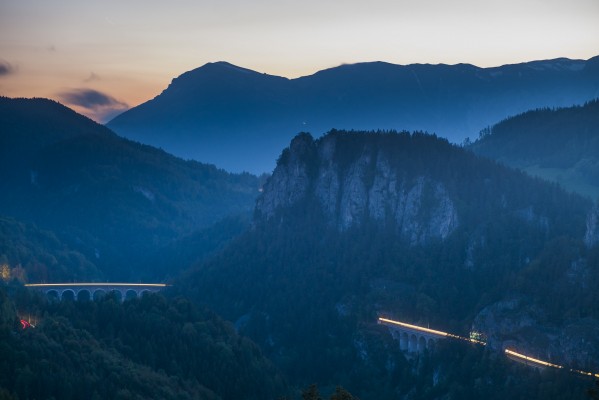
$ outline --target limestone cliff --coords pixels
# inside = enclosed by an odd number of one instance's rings
[[[315,142],[309,134],[301,134],[293,139],[289,148],[284,151],[272,176],[266,184],[262,195],[258,200],[256,210],[258,215],[267,219],[274,218],[279,210],[291,207],[303,201],[314,201],[320,206],[328,224],[342,231],[367,220],[393,225],[404,238],[414,245],[423,244],[432,239],[444,239],[458,227],[459,221],[457,210],[443,183],[423,174],[409,176],[393,161],[397,154],[374,141],[366,141],[360,146],[348,147],[347,143],[340,149],[341,134],[330,134]]]
[[[586,231],[584,240],[587,247],[591,247],[599,243],[599,204],[597,204],[588,215],[586,225],[587,229]]]
[[[487,343],[492,349],[500,351],[507,347],[539,358],[570,367],[572,366],[585,367],[595,370],[599,359],[599,320],[590,317],[575,319],[569,319],[562,324],[556,325],[547,322],[548,318],[545,311],[539,307],[532,305],[530,299],[522,298],[510,298],[490,305],[479,312],[472,324],[472,330],[483,333],[487,338]]]

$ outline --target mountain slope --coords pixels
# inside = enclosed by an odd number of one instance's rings
[[[231,214],[246,213],[250,210],[258,193],[259,179],[248,174],[237,175],[228,173],[213,166],[179,159],[160,150],[123,139],[107,129],[55,102],[39,99],[30,100],[0,98],[0,136],[2,159],[0,166],[0,189],[4,195],[0,199],[0,207],[4,214],[55,231],[62,240],[94,261],[108,279],[138,277],[144,266],[131,264],[150,250],[210,225]]]
[[[42,230],[31,224],[22,223],[10,218],[0,217],[0,280],[7,282],[16,279],[21,281],[44,282],[69,281],[75,278],[83,280],[101,279],[102,274],[93,263],[81,253],[73,250],[59,240],[54,233]]]
[[[595,198],[599,198],[599,100],[593,100],[581,106],[557,109],[541,109],[527,112],[507,119],[493,126],[482,134],[480,138],[468,147],[475,153],[523,170],[531,174],[560,183],[564,188]]]
[[[289,79],[258,73],[223,62],[208,64],[179,76],[157,97],[114,118],[107,125],[120,135],[164,148],[176,155],[212,163],[230,170],[260,172],[270,171],[277,154],[298,131],[308,131],[318,135],[333,128],[360,129],[410,129],[427,130],[460,142],[490,123],[533,108],[549,106],[570,106],[599,96],[599,57],[587,61],[563,59],[548,60],[490,68],[481,68],[470,65],[396,65],[379,62],[345,65],[295,79]]]
[[[196,299],[209,305],[261,345],[267,354],[299,385],[315,381],[324,384],[341,384],[364,399],[405,395],[416,388],[409,377],[425,362],[405,360],[384,329],[374,323],[380,314],[466,336],[473,327],[478,327],[493,340],[488,348],[500,348],[507,343],[565,362],[599,363],[598,344],[591,334],[599,327],[598,294],[590,283],[599,276],[599,264],[582,243],[591,202],[542,181],[477,156],[436,137],[420,133],[369,133],[334,131],[315,141],[309,134],[299,134],[283,152],[256,205],[253,229],[240,237],[214,259],[187,273],[178,283]],[[463,370],[484,382],[492,377],[482,370]],[[490,323],[501,318],[511,321],[506,326]],[[558,340],[572,352],[559,351]]]
[[[15,288],[7,288],[0,284],[0,394],[1,398],[120,399],[255,399],[276,398],[286,393],[286,387],[280,373],[264,358],[257,347],[247,339],[237,335],[231,327],[212,313],[197,308],[184,298],[167,299],[159,295],[149,295],[122,303],[110,297],[94,302],[70,302],[48,303],[21,288],[11,300],[6,291],[15,292]],[[30,319],[35,326],[24,329],[18,321],[23,318]]]

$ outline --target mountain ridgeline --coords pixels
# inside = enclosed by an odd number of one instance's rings
[[[565,188],[596,199],[599,198],[599,100],[593,100],[581,106],[553,109],[546,108],[530,111],[507,119],[483,131],[478,139],[470,145],[469,149],[480,155],[497,160],[508,165],[521,169],[533,175],[557,182]]]
[[[318,136],[332,128],[357,129],[393,129],[426,130],[458,142],[492,123],[528,110],[541,107],[570,106],[599,97],[599,57],[588,60],[572,60],[563,58],[490,68],[480,68],[469,64],[447,65],[432,65],[424,64],[400,65],[378,62],[343,65],[300,78],[290,79],[260,73],[223,62],[211,63],[180,75],[157,97],[127,111],[110,121],[107,125],[120,135],[162,148],[176,155],[212,163],[231,171],[270,172],[277,155],[298,131],[308,131]]]
[[[208,227],[230,215],[250,213],[257,195],[260,183],[257,177],[247,174],[230,174],[211,165],[181,160],[158,149],[121,138],[105,127],[90,120],[53,101],[42,99],[12,99],[0,97],[0,190],[0,204],[1,214],[54,232],[61,244],[60,251],[66,249],[84,256],[87,265],[96,265],[87,272],[72,270],[71,279],[97,278],[101,276],[107,279],[139,279],[144,276],[145,266],[138,264],[142,256],[177,239]],[[50,264],[43,275],[29,270],[31,280],[65,278],[63,273],[53,274]],[[12,257],[13,263],[27,264],[26,255]],[[1,233],[10,239],[12,232],[5,230]],[[154,275],[150,279],[161,279]]]
[[[446,394],[455,382],[447,370],[434,369],[419,376],[416,366],[402,356],[384,328],[375,324],[377,315],[390,316],[467,336],[471,328],[481,330],[489,339],[489,348],[498,351],[508,344],[538,356],[581,367],[598,367],[599,294],[590,283],[599,278],[598,250],[583,245],[591,202],[550,184],[482,158],[434,136],[422,133],[333,131],[316,140],[306,133],[296,136],[279,157],[277,166],[257,201],[252,229],[232,242],[222,253],[185,274],[179,283],[186,293],[236,323],[239,331],[252,337],[296,385],[318,382],[322,385],[341,384],[362,398],[388,398],[409,393],[418,398],[427,398],[426,387],[416,383],[419,379],[437,381],[436,390]],[[455,398],[503,398],[494,374],[479,365],[479,370],[462,369],[463,373],[486,383]],[[531,398],[542,398],[540,392],[531,392]]]

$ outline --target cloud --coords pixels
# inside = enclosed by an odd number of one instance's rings
[[[86,89],[83,88],[79,89],[75,89],[59,94],[60,98],[68,104],[80,106],[85,108],[92,109],[99,107],[109,106],[125,108],[129,106],[125,103],[121,102],[110,96],[101,92],[91,89]]]
[[[89,76],[83,81],[85,82],[89,82],[101,80],[100,76],[96,74],[93,72],[91,72]]]
[[[16,72],[16,68],[14,67],[9,63],[0,59],[0,77],[3,77],[12,74]]]
[[[111,96],[96,90],[83,88],[74,89],[64,92],[58,94],[59,99],[68,105],[76,108],[80,108],[82,113],[99,122],[106,122],[113,117],[129,108],[128,104],[120,101]]]

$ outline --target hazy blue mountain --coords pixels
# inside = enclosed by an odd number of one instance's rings
[[[83,253],[105,273],[105,277],[138,278],[143,265],[132,264],[146,254],[177,239],[209,226],[229,215],[251,212],[260,184],[258,178],[248,174],[230,174],[211,165],[181,160],[158,149],[119,137],[105,127],[90,120],[53,101],[41,99],[18,99],[0,98],[0,209],[3,214],[53,231],[74,250]]]
[[[496,121],[537,107],[572,106],[599,96],[599,57],[586,60],[556,59],[490,68],[481,68],[471,65],[396,65],[380,62],[345,65],[321,71],[309,76],[291,79],[263,74],[223,62],[211,63],[180,75],[157,97],[114,118],[107,125],[120,135],[160,147],[179,156],[212,163],[231,171],[271,172],[279,152],[297,132],[308,131],[317,136],[333,128],[354,129],[393,129],[426,130],[458,142]]]
[[[185,274],[177,284],[199,302],[205,302],[255,340],[292,381],[301,386],[315,381],[322,385],[341,384],[362,399],[393,398],[409,394],[415,398],[439,398],[453,392],[452,398],[505,398],[503,381],[510,380],[509,393],[540,399],[545,396],[536,389],[525,389],[519,383],[521,372],[492,373],[503,346],[508,344],[536,355],[570,365],[599,368],[599,295],[594,284],[599,277],[599,247],[586,248],[583,240],[593,203],[554,185],[480,157],[437,137],[419,133],[374,133],[334,131],[316,140],[306,133],[296,136],[282,153],[256,204],[253,228],[233,241],[222,253]],[[489,337],[489,346],[477,355],[448,350],[440,359],[405,359],[384,327],[375,325],[379,314],[466,336],[474,328]],[[464,396],[457,395],[454,387],[461,378],[451,377],[453,369],[444,367],[450,358],[472,385],[464,384]],[[550,381],[533,387],[549,387],[562,378],[546,377]]]
[[[599,100],[593,100],[581,106],[553,109],[546,108],[527,112],[507,119],[481,132],[481,136],[467,148],[480,155],[494,159],[506,164],[523,170],[533,175],[557,182],[565,188],[593,198],[599,198]]]

